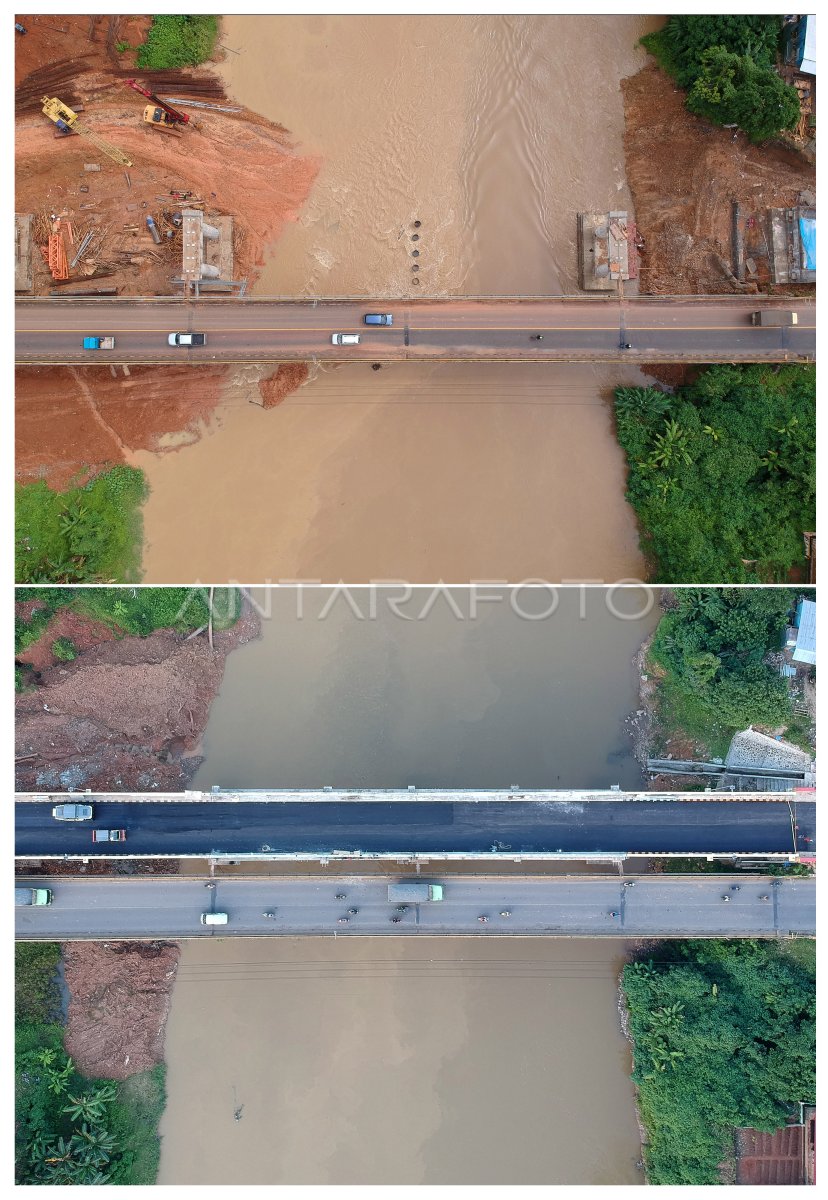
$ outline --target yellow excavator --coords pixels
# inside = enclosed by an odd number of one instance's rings
[[[42,112],[53,121],[59,130],[74,132],[87,139],[102,152],[124,167],[132,166],[132,161],[121,151],[92,130],[81,121],[75,112],[56,97],[51,98],[47,96],[42,98]]]

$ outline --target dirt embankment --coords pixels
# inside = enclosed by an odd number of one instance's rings
[[[197,440],[201,428],[219,402],[228,368],[215,365],[197,368],[173,365],[164,368],[132,367],[127,375],[122,368],[18,368],[16,379],[16,476],[24,484],[43,477],[54,488],[64,488],[72,481],[85,482],[88,477],[116,463],[131,463],[133,450],[173,450]]]
[[[754,147],[741,133],[710,125],[685,109],[685,95],[657,65],[650,65],[622,82],[625,111],[625,163],[638,229],[645,239],[640,276],[641,293],[670,294],[732,293],[735,289],[713,256],[731,261],[732,201],[736,201],[751,211],[794,205],[800,193],[815,189],[815,171],[793,150],[773,142]]]
[[[170,1005],[170,998],[180,954],[179,945],[167,942],[132,943],[126,942],[70,942],[63,945],[65,979],[70,998],[64,1046],[82,1073],[89,1077],[122,1080],[133,1074],[145,1071],[163,1060],[165,1027]]]
[[[43,661],[35,687],[18,696],[16,704],[16,787],[21,791],[88,789],[104,791],[181,790],[198,765],[197,750],[223,676],[225,657],[234,647],[257,637],[259,626],[255,614],[247,607],[234,628],[214,634],[214,649],[210,649],[206,633],[191,639],[171,631],[159,631],[146,638],[96,639],[91,621],[84,631],[74,627],[73,642],[84,649],[73,662],[45,666],[45,649],[56,640],[51,623],[40,640],[20,655],[26,661]]]
[[[191,71],[152,74],[134,69],[134,55],[118,55],[115,46],[122,41],[136,46],[144,37],[150,18],[26,16],[19,19],[29,32],[16,40],[16,212],[34,214],[33,293],[45,296],[55,284],[37,246],[45,244],[53,214],[71,225],[71,242],[63,224],[70,263],[84,233],[95,228],[94,249],[73,268],[63,292],[98,286],[116,287],[119,295],[179,295],[171,280],[181,269],[180,235],[171,222],[187,195],[210,216],[233,216],[233,278],[254,281],[267,249],[302,208],[320,167],[318,159],[297,154],[286,129],[247,109],[234,113],[187,109],[200,128],[187,127],[180,138],[157,132],[141,120],[146,98],[125,86],[124,79],[136,74],[143,85],[162,94],[192,95],[229,107],[220,79],[205,66]],[[23,483],[40,477],[61,488],[79,472],[86,474],[129,459],[132,450],[171,451],[198,438],[201,428],[218,403],[229,368],[209,365],[196,370],[181,368],[19,368],[16,375],[17,473]],[[56,138],[54,125],[40,112],[40,97],[47,94],[82,109],[81,120],[127,155],[134,165],[123,168],[81,136]],[[267,408],[296,386],[284,371],[263,396]],[[172,237],[156,247],[144,221],[148,214]]]
[[[698,758],[706,752],[706,748],[676,732],[660,746],[660,740],[663,736],[659,727],[659,683],[665,672],[650,659],[650,649],[655,635],[655,631],[642,644],[633,660],[638,679],[639,707],[626,717],[624,723],[631,740],[634,757],[645,770],[647,759],[658,756],[659,752],[664,756],[682,760]],[[648,790],[661,792],[689,790],[697,785],[698,778],[671,774],[650,776],[646,785]],[[660,606],[663,613],[675,606],[674,594],[668,589],[661,589]]]

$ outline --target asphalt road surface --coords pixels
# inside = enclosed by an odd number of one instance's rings
[[[815,935],[815,880],[807,878],[773,879],[755,876],[738,876],[719,876],[630,876],[634,886],[625,886],[620,877],[499,878],[428,876],[444,885],[444,901],[409,905],[403,913],[387,899],[387,879],[350,877],[333,879],[220,879],[209,889],[205,879],[162,877],[135,879],[17,878],[17,886],[48,886],[54,891],[53,904],[39,908],[15,908],[17,940],[70,940],[80,938],[119,938],[136,939],[243,936],[350,935],[541,935],[583,937],[711,936],[766,937],[790,934]],[[199,919],[204,912],[226,912],[229,918],[227,926],[202,926]]]
[[[270,362],[304,360],[393,362],[398,360],[597,361],[779,362],[815,359],[815,311],[811,300],[785,298],[783,302],[754,298],[700,299],[659,297],[625,301],[603,299],[392,301],[297,301],[217,300],[193,302],[142,299],[26,300],[16,303],[16,363],[21,364],[84,363],[90,365],[157,363]],[[749,316],[760,306],[798,312],[798,324],[793,327],[753,327]],[[193,349],[168,347],[169,332],[205,332],[206,346]],[[85,335],[116,337],[113,351],[84,351],[81,344]],[[392,327],[366,327],[362,319],[367,312],[392,313]],[[339,332],[360,334],[359,346],[333,346],[330,337]]]
[[[584,798],[583,792],[560,801],[513,799],[487,800],[345,800],[339,799],[269,800],[256,798],[191,800],[119,795],[71,797],[93,803],[93,819],[73,824],[54,820],[51,813],[58,796],[43,801],[18,799],[16,806],[16,856],[25,858],[54,857],[170,856],[174,857],[303,855],[310,857],[354,853],[389,856],[487,853],[493,851],[506,855],[539,854],[552,858],[557,854],[786,854],[815,852],[815,806],[812,793],[756,800],[702,798],[684,801],[651,792],[646,800]],[[126,829],[126,842],[92,844],[92,828]]]

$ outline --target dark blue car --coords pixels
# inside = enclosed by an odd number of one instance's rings
[[[393,314],[366,314],[364,317],[364,325],[392,326],[393,322]]]

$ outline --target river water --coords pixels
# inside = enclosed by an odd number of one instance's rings
[[[555,939],[394,941],[185,942],[167,1033],[169,1104],[162,1121],[161,1183],[633,1184],[641,1182],[628,1053],[615,1012],[620,945]],[[576,290],[575,213],[580,208],[629,206],[623,172],[621,78],[644,64],[636,39],[658,22],[644,17],[308,17],[223,17],[226,80],[235,98],[290,128],[302,151],[320,154],[324,164],[308,205],[276,245],[254,294],[353,295],[552,294]],[[608,404],[611,387],[644,378],[633,368],[401,365],[376,372],[359,366],[324,371],[276,410],[257,409],[256,371],[239,371],[228,385],[222,407],[199,443],[166,456],[138,455],[153,488],[145,511],[147,583],[302,578],[329,580],[614,579],[644,572]],[[477,620],[460,620],[441,603],[422,621],[358,618],[338,606],[326,619],[265,621],[262,641],[234,651],[208,727],[197,785],[254,786],[601,786],[641,782],[621,725],[637,694],[631,659],[656,614],[628,622],[589,607],[582,623],[570,597],[547,621],[522,621],[505,605],[483,605]]]
[[[318,155],[324,165],[305,208],[278,240],[252,293],[260,295],[468,295],[573,293],[577,290],[576,215],[578,209],[630,207],[624,174],[621,78],[643,66],[645,55],[635,42],[660,19],[638,16],[402,16],[223,17],[223,42],[232,51],[221,68],[233,97],[288,127],[302,152]],[[636,368],[586,365],[394,365],[378,372],[356,365],[326,369],[274,411],[258,408],[257,371],[241,369],[231,378],[216,416],[197,443],[166,455],[138,453],[152,490],[145,509],[145,582],[307,579],[466,581],[477,578],[605,580],[643,576],[633,513],[624,501],[624,464],[613,433],[609,399],[613,385],[645,381]]]
[[[629,1051],[619,1029],[615,992],[624,944],[595,940],[517,939],[338,939],[219,940],[184,944],[167,1031],[168,1106],[162,1120],[161,1184],[632,1184],[644,1182],[635,1165],[641,1151],[634,1113]]]
[[[297,595],[292,591],[254,590],[253,602],[272,614],[262,620],[262,638],[234,651],[227,659],[224,683],[211,711],[203,743],[204,762],[193,782],[199,788],[338,787],[443,787],[542,788],[639,787],[643,781],[622,721],[637,702],[638,679],[632,659],[657,622],[656,593],[649,589],[566,589],[511,592],[495,588],[443,591],[425,588],[404,601],[402,590],[305,591],[300,615]]]

